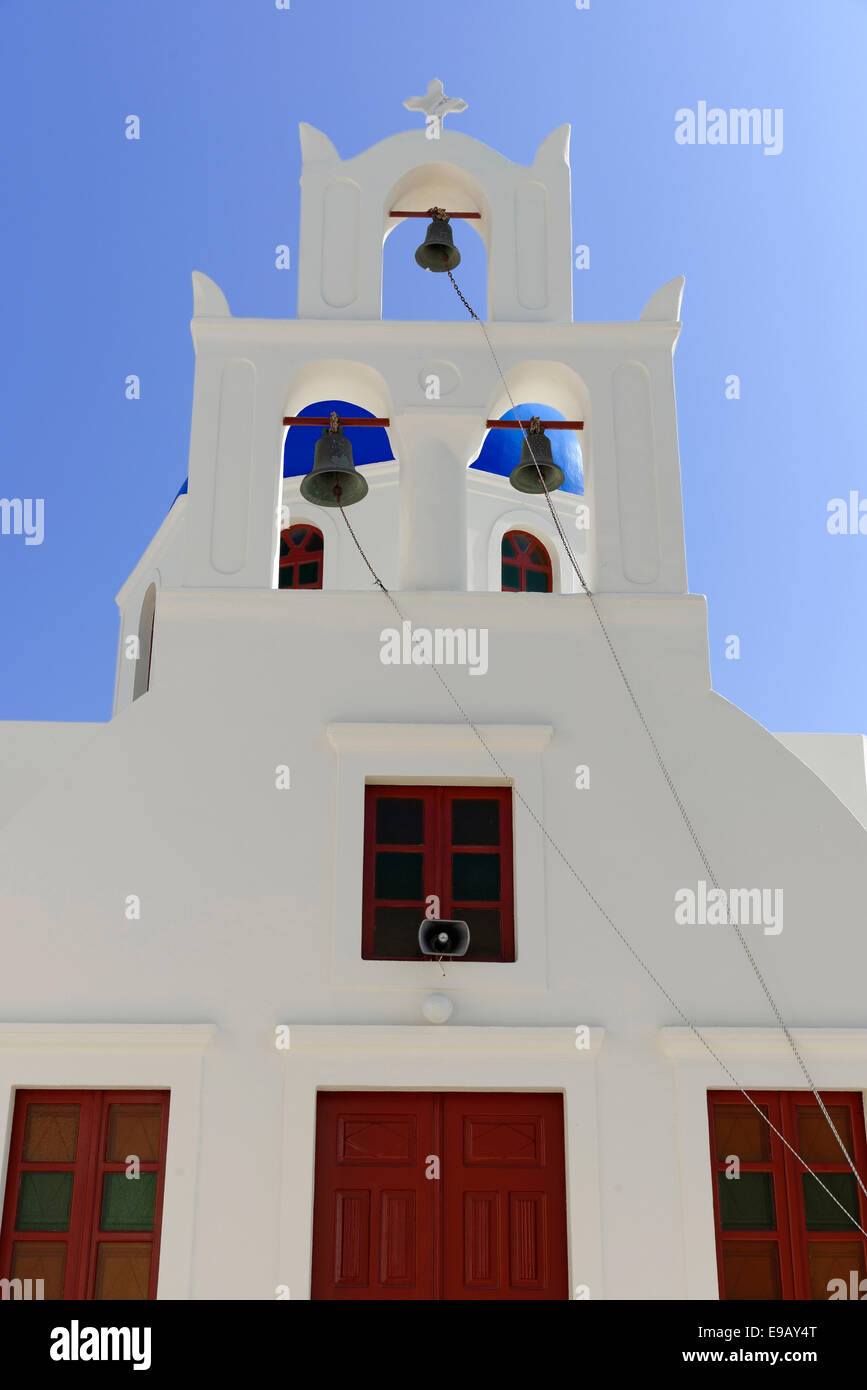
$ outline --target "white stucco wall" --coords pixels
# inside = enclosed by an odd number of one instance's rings
[[[104,725],[97,723],[67,723],[40,721],[0,721],[0,824],[7,819],[33,796],[58,778],[66,762],[88,742]]]
[[[382,666],[379,634],[394,618],[380,593],[162,590],[158,657],[150,691],[105,726],[56,781],[21,810],[0,840],[6,946],[19,982],[4,1016],[46,1022],[214,1023],[220,1034],[203,1061],[202,1130],[192,1288],[195,1297],[220,1297],[227,1266],[249,1270],[248,1296],[272,1297],[288,1232],[303,1228],[309,1192],[287,1182],[299,1159],[287,1151],[281,1095],[297,1059],[274,1050],[275,1025],[375,1026],[398,1030],[364,1070],[353,1046],[319,1074],[326,1085],[429,1085],[434,1072],[406,1064],[405,1029],[425,1030],[420,1001],[433,987],[452,995],[454,1028],[605,1028],[605,1041],[596,1060],[600,1236],[588,1241],[585,1207],[570,1207],[573,1284],[586,1266],[604,1270],[608,1297],[686,1296],[694,1252],[683,1242],[675,1080],[656,1033],[681,1022],[633,962],[519,805],[515,819],[518,959],[513,965],[454,963],[445,980],[427,964],[360,961],[361,796],[365,777],[500,779],[428,668]],[[696,1024],[764,1029],[774,1022],[741,950],[724,928],[676,926],[673,893],[704,875],[585,600],[580,596],[465,593],[396,595],[413,624],[488,627],[489,675],[448,667],[445,675],[468,714],[492,733],[492,747],[569,860]],[[723,884],[784,890],[784,930],[776,937],[748,927],[752,949],[791,1025],[803,1030],[862,1026],[866,946],[859,930],[867,842],[863,828],[797,757],[709,688],[704,603],[699,598],[608,597],[600,608],[664,755]],[[533,1085],[538,1073],[505,1070],[489,1048],[444,1085]],[[310,1145],[308,1101],[298,1114],[298,1143]],[[275,768],[291,768],[291,791],[275,790]],[[592,786],[576,791],[574,768],[589,764]],[[140,921],[124,916],[129,893],[141,898]],[[832,1066],[826,1084],[856,1085],[852,1068],[837,1080]],[[257,1183],[233,1180],[253,1162]],[[553,1085],[568,1084],[552,1064]]]
[[[776,737],[835,792],[842,802],[863,825],[867,826],[867,741],[862,734],[781,734],[777,733]]]

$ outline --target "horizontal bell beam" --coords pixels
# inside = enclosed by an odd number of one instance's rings
[[[584,421],[542,420],[538,423],[542,430],[584,430]],[[529,425],[529,421],[509,420],[486,420],[486,427],[490,429],[519,429],[523,426]]]
[[[338,422],[341,427],[388,427],[390,423],[390,417],[377,418],[363,417],[341,417]],[[283,424],[287,426],[299,425],[303,426],[330,427],[331,423],[330,417],[307,417],[294,416],[290,417],[283,417]]]
[[[433,211],[429,209],[425,211],[390,210],[388,215],[391,217],[424,218],[430,219]],[[450,219],[454,218],[469,219],[481,219],[481,213],[477,212],[446,212],[446,216]]]

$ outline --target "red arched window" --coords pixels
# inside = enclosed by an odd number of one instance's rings
[[[283,589],[321,589],[323,584],[323,535],[318,529],[308,524],[299,524],[283,530],[280,537],[279,574],[278,588]]]
[[[522,531],[514,530],[503,535],[501,554],[502,558],[502,592],[552,592],[552,563],[547,550],[536,538]]]

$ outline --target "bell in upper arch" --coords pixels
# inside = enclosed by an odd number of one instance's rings
[[[427,230],[424,241],[415,252],[415,261],[423,268],[437,273],[455,269],[460,263],[461,257],[453,241],[453,234],[448,222],[448,214],[441,208],[429,209],[432,220]]]
[[[563,470],[554,462],[550,440],[542,429],[539,417],[532,417],[527,425],[519,462],[510,475],[510,484],[519,492],[533,494],[555,491],[563,485],[565,478]]]
[[[331,412],[331,425],[325,428],[316,444],[313,469],[303,479],[300,486],[300,493],[307,501],[323,507],[349,506],[363,499],[368,493],[368,483],[357,471],[353,463],[351,444],[344,434],[336,413]]]

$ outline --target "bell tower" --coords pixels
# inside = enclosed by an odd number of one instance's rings
[[[578,421],[585,479],[586,578],[596,593],[683,594],[686,580],[672,359],[684,280],[676,278],[653,294],[636,322],[581,324],[572,320],[572,246],[568,126],[561,126],[544,139],[531,166],[518,165],[467,134],[443,128],[436,104],[450,101],[434,83],[433,111],[418,97],[406,104],[426,113],[426,128],[399,133],[344,161],[327,135],[303,123],[298,313],[295,321],[235,319],[219,286],[197,272],[192,332],[197,354],[183,581],[190,588],[273,588],[275,580],[281,509],[299,502],[294,485],[279,476],[285,420],[316,401],[343,399],[384,420],[395,460],[398,522],[382,540],[386,550],[397,532],[396,583],[405,590],[461,591],[478,583],[468,572],[467,468],[479,454],[489,426],[516,403],[544,401],[564,419]],[[463,237],[481,235],[488,253],[488,324],[381,321],[383,245],[403,214],[425,215],[432,207],[461,215],[449,224],[459,251]],[[436,400],[427,399],[423,383],[434,377],[443,386]],[[384,495],[375,488],[364,504],[368,517]]]
[[[469,212],[488,254],[488,299],[491,321],[570,323],[572,316],[571,229],[569,126],[560,126],[541,143],[532,166],[517,165],[479,141],[444,128],[437,139],[426,138],[430,128],[393,135],[352,159],[342,161],[331,141],[322,132],[302,123],[301,136],[303,160],[299,268],[298,318],[310,319],[375,320],[381,319],[383,243],[399,220],[393,213],[441,208]]]

